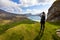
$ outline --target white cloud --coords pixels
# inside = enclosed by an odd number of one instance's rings
[[[0,0],[0,9],[3,9],[9,12],[16,13],[21,13],[22,10],[17,3],[13,2],[10,0]]]
[[[41,5],[51,4],[56,0],[20,0],[23,6],[28,7],[29,6],[38,5],[43,4]]]
[[[22,6],[27,7],[37,5],[44,5],[42,6],[49,4],[51,7],[52,3],[56,0],[20,0],[22,5]],[[31,9],[33,10],[27,9],[25,13],[30,13],[35,14],[40,13],[44,11],[46,14],[48,12],[48,8],[46,9],[39,9],[41,10],[37,9]]]
[[[20,0],[20,2],[22,3],[18,4],[17,3],[10,0],[0,0],[0,9],[3,9],[9,12],[18,13],[24,13],[22,12],[23,10],[22,11],[21,6],[26,7],[37,5],[43,4],[41,5],[51,4],[55,1],[53,0]],[[46,9],[44,10],[40,9],[42,10],[35,9],[29,10],[31,9],[27,9],[25,13],[28,13],[26,12],[30,13],[30,12],[34,14],[39,13],[43,11],[45,11],[47,14],[47,10]]]
[[[37,0],[20,0],[23,6],[29,6],[37,4]]]

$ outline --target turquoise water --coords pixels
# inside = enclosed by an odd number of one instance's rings
[[[40,18],[41,20],[40,16],[28,16],[28,19],[30,19],[34,21],[40,22]]]

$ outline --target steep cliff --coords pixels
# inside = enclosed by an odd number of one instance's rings
[[[48,12],[48,16],[47,21],[53,21],[51,22],[59,21],[60,19],[60,1],[58,0],[56,1],[55,1],[49,9]]]

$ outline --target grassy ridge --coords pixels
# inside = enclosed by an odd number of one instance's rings
[[[15,22],[8,24],[7,24],[0,26],[0,40],[35,40],[39,38],[35,38],[40,35],[38,34],[40,30],[40,23],[29,20],[24,20],[22,21]],[[58,26],[51,23],[46,22],[45,30],[44,31],[43,36],[39,39],[42,40],[59,40],[59,38],[57,38],[56,34],[55,34],[57,29],[59,29],[60,28],[60,24],[58,24]],[[55,24],[57,24],[56,22]]]

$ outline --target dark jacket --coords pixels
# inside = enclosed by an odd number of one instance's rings
[[[41,23],[45,23],[45,15],[42,15],[41,18]]]

